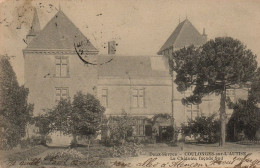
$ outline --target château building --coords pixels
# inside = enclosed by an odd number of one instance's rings
[[[95,95],[106,109],[105,115],[110,116],[117,115],[121,115],[123,111],[130,115],[140,117],[140,121],[136,123],[134,130],[134,136],[141,136],[139,137],[151,136],[146,129],[150,129],[147,125],[145,118],[151,118],[157,114],[168,114],[174,117],[175,125],[179,126],[190,118],[194,118],[199,115],[217,113],[219,106],[219,100],[215,98],[217,96],[209,96],[204,99],[202,104],[185,106],[181,104],[181,99],[191,93],[191,90],[184,93],[177,92],[176,86],[173,82],[173,74],[169,74],[169,69],[167,61],[163,55],[167,55],[179,48],[193,44],[199,46],[203,44],[208,40],[205,31],[201,35],[188,19],[181,22],[158,52],[159,55],[137,56],[122,56],[115,54],[114,42],[109,43],[109,54],[105,55],[100,55],[98,50],[89,40],[60,9],[42,30],[40,24],[37,14],[35,10],[31,28],[27,36],[27,41],[28,45],[23,51],[25,63],[25,85],[29,90],[29,94],[28,101],[34,104],[34,110],[33,115],[36,116],[44,113],[45,109],[52,108],[61,98],[72,99],[75,94],[79,91]],[[161,120],[160,124],[156,128],[161,136],[161,131],[170,125],[169,121]],[[85,52],[80,59],[77,49],[79,43],[81,47],[80,52]],[[234,92],[229,92],[234,96]]]

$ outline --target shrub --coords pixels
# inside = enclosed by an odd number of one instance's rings
[[[83,159],[85,158],[83,154],[78,151],[74,149],[67,149],[63,151],[53,152],[48,153],[44,159],[47,160],[49,160],[53,158],[60,159],[71,159],[76,160],[76,159],[78,160]]]
[[[70,161],[77,160],[81,160],[85,159],[85,156],[80,152],[74,149],[68,149],[64,150],[55,152],[50,152],[44,157],[43,162],[44,164],[49,165],[47,164],[56,165],[63,166],[68,164],[66,163],[69,159]]]
[[[233,105],[233,112],[231,117],[227,125],[228,139],[232,141],[235,141],[242,140],[239,135],[239,134],[244,133],[246,138],[250,140],[255,140],[256,138],[256,133],[257,131],[260,127],[260,111],[253,100],[252,101],[250,96],[248,100],[238,100],[238,102],[234,104]]]
[[[199,116],[194,119],[196,120],[189,120],[187,124],[187,125],[182,124],[182,134],[185,136],[194,136],[196,140],[200,141],[198,142],[214,143],[218,141],[220,137],[220,121],[215,119],[215,114],[212,115],[207,117],[208,116]]]
[[[108,118],[106,128],[109,133],[109,135],[105,137],[103,141],[104,145],[109,146],[119,145],[123,145],[125,141],[130,140],[129,138],[132,136],[134,123],[134,119],[126,114],[122,116],[112,116]]]
[[[139,156],[142,152],[143,145],[134,143],[132,142],[126,142],[125,144],[121,146],[117,146],[111,147],[105,152],[107,152],[109,157],[134,157]]]

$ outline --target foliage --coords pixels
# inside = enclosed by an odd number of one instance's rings
[[[197,138],[197,140],[204,142],[211,143],[217,142],[219,140],[220,130],[220,124],[219,120],[216,120],[215,117],[216,115],[214,114],[207,117],[208,116],[199,116],[194,119],[196,120],[189,120],[187,124],[187,125],[182,124],[182,130],[183,135],[188,136],[192,136],[192,135]]]
[[[114,146],[110,148],[107,151],[109,157],[135,157],[140,155],[142,151],[142,147],[143,147],[140,143],[139,145],[135,143],[131,142],[127,142],[122,146]]]
[[[77,135],[85,137],[89,139],[96,136],[98,131],[101,129],[101,122],[103,114],[105,110],[105,109],[102,105],[101,107],[100,101],[90,94],[85,95],[80,92],[78,92],[74,97],[74,99],[72,105],[72,112],[69,116],[68,123],[68,133],[70,133],[77,136]]]
[[[84,95],[79,91],[74,97],[73,104],[68,100],[62,99],[54,108],[46,110],[45,114],[35,117],[34,116],[35,125],[39,128],[39,132],[43,138],[43,142],[46,142],[45,137],[50,133],[54,131],[60,131],[66,134],[72,134],[74,137],[72,145],[76,145],[77,143],[76,136],[84,137],[90,140],[91,138],[96,136],[101,127],[101,119],[105,109],[100,104],[99,100],[94,97],[93,95],[89,94]]]
[[[227,126],[227,130],[230,134],[228,138],[231,140],[235,141],[239,140],[238,133],[240,133],[244,132],[244,133],[247,138],[247,139],[252,140],[256,138],[255,136],[258,129],[260,129],[260,110],[258,106],[258,104],[260,101],[260,68],[258,68],[258,70],[253,81],[252,80],[251,89],[249,92],[248,100],[238,100],[238,102],[234,103],[230,102],[229,105],[232,109],[233,107],[233,112],[231,117]]]
[[[60,131],[66,133],[68,133],[70,128],[69,127],[69,123],[71,119],[72,109],[71,105],[70,100],[69,100],[64,99],[60,100],[56,106],[52,109],[47,110],[47,114],[49,118],[47,119],[50,120],[45,122],[50,122],[50,123],[51,127],[50,126],[51,130],[49,131]],[[53,121],[51,122],[49,121]]]
[[[173,125],[173,121],[174,123],[173,119],[174,118],[170,115],[166,113],[165,114],[159,113],[160,114],[155,114],[152,119],[152,123],[155,124],[158,118],[163,118],[167,120],[170,120],[172,125]]]
[[[165,141],[170,142],[170,145],[174,145],[177,141],[177,133],[175,133],[174,126],[174,120],[172,116],[166,113],[165,114],[161,113],[157,114],[155,114],[152,119],[152,125],[155,125],[159,118],[160,119],[164,119],[166,121],[170,121],[170,125],[165,129],[165,133],[161,136],[164,136],[161,138]],[[156,138],[158,142],[159,140],[159,135],[157,135],[157,137]]]
[[[70,115],[72,112],[71,105],[70,101],[63,99],[54,107],[54,108],[46,110],[46,113],[40,115],[33,118],[33,123],[34,123],[37,128],[38,126],[39,133],[41,137],[41,141],[40,144],[46,145],[47,137],[48,134],[54,131],[60,131],[66,133],[68,132],[68,122]]]
[[[260,68],[258,68],[254,78],[252,82],[250,91],[249,92],[249,101],[250,101],[255,104],[260,103]]]
[[[56,159],[66,160],[67,159],[77,160],[81,160],[85,158],[83,154],[80,152],[74,149],[66,149],[66,150],[54,152],[50,152],[45,156],[44,160],[48,160],[47,161],[51,160],[55,158]]]
[[[26,125],[30,120],[30,115],[33,110],[33,106],[27,103],[28,92],[30,91],[23,86],[19,86],[15,73],[12,68],[11,64],[10,64],[8,56],[2,56],[1,54],[0,59],[0,116],[1,122],[0,127],[2,131],[0,134],[1,143],[3,148],[7,147],[11,148],[17,145],[21,139],[21,138],[25,136]]]
[[[172,70],[177,72],[176,78],[174,82],[178,85],[178,91],[185,91],[192,86],[195,86],[192,95],[182,99],[182,104],[188,104],[190,103],[197,104],[201,103],[201,99],[205,96],[213,93],[220,94],[220,103],[221,133],[221,145],[224,145],[225,141],[225,131],[226,123],[225,125],[226,113],[225,109],[226,105],[226,89],[235,85],[243,86],[253,79],[257,66],[256,56],[243,44],[241,42],[230,37],[220,37],[209,41],[199,48],[195,48],[194,46],[185,47],[173,53],[173,54],[169,59],[169,64]]]
[[[230,37],[222,37],[211,40],[199,48],[195,48],[194,46],[190,46],[187,48],[183,48],[173,53],[172,57],[170,58],[175,64],[170,64],[172,69],[177,72],[175,82],[178,86],[178,91],[185,91],[194,84],[195,88],[192,95],[183,100],[184,104],[190,103],[200,103],[203,96],[213,93],[217,93],[219,94],[223,92],[225,88],[237,84],[245,84],[249,81],[253,79],[255,71],[257,67],[256,56],[243,44],[238,40],[236,40]]]
[[[117,144],[115,145],[123,144],[127,139],[127,138],[131,136],[133,132],[133,127],[135,123],[135,122],[134,118],[126,114],[125,114],[121,116],[110,116],[108,119],[107,124],[107,128],[109,132],[110,135],[105,139],[105,144],[108,145]]]
[[[260,111],[251,101],[245,100],[239,100],[234,106],[233,108],[234,110],[232,115],[227,126],[228,126],[228,131],[230,134],[229,140],[235,140],[233,141],[239,140],[237,136],[238,133],[244,132],[246,137],[250,140],[254,140],[255,136],[256,133],[259,128],[260,122],[260,114],[259,116]]]

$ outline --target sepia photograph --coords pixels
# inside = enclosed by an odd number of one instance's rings
[[[189,0],[0,0],[0,168],[148,168],[189,168],[193,167],[208,168],[260,168],[260,15],[260,0],[199,0],[195,1]]]

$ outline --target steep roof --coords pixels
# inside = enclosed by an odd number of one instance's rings
[[[40,33],[40,24],[37,12],[37,11],[34,7],[34,14],[32,22],[31,29],[30,28],[29,32],[27,36],[36,36],[39,31]]]
[[[29,44],[26,49],[74,49],[74,43],[83,42],[85,43],[84,49],[91,51],[98,52],[98,51],[89,41],[82,33],[70,20],[60,9],[55,15],[39,33]]]
[[[179,48],[190,45],[194,44],[195,45],[201,45],[206,42],[206,40],[198,31],[187,18],[183,22],[179,23],[179,24],[167,40],[164,44],[160,49],[158,53],[170,47]]]
[[[112,59],[113,60],[108,63],[106,63],[98,66],[98,72],[99,76],[104,77],[112,76],[115,77],[130,77],[128,76],[137,77],[170,77],[169,72],[166,65],[164,63],[163,57],[159,56],[113,56],[105,55],[103,56],[98,56],[98,62],[101,63],[107,62],[107,61]],[[154,63],[156,60],[157,64]]]

